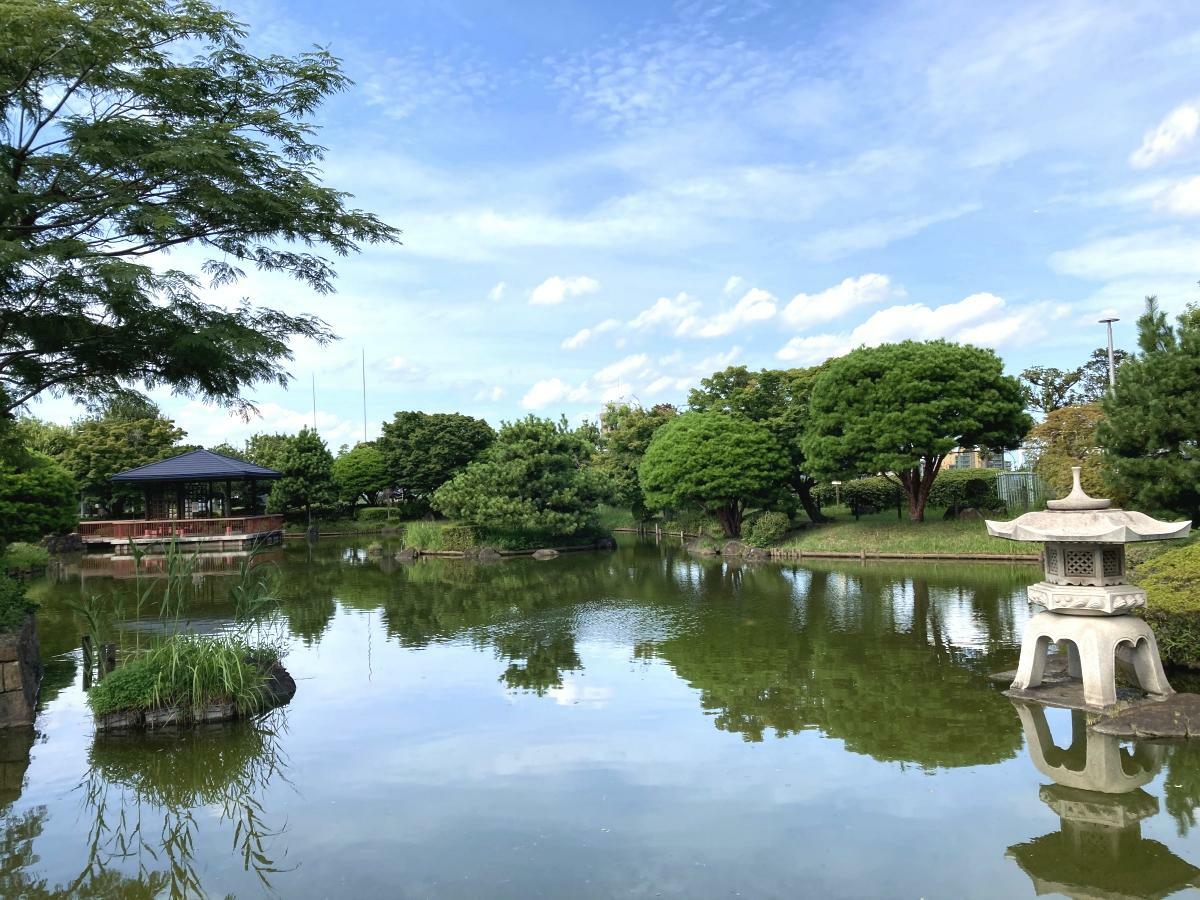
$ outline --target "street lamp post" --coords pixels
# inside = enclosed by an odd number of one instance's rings
[[[1099,322],[1107,325],[1107,340],[1109,375],[1109,380],[1110,390],[1115,389],[1115,364],[1112,323],[1120,320],[1115,317],[1110,317],[1099,320]]]
[[[842,482],[838,480],[835,480],[831,482],[835,489],[835,506],[840,506],[840,487]]]

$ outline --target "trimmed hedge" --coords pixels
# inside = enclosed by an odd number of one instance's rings
[[[1153,629],[1164,663],[1200,670],[1200,543],[1190,543],[1158,555],[1136,566],[1132,573],[1133,580],[1147,591],[1147,606],[1142,615]]]
[[[389,517],[389,509],[386,507],[364,507],[357,510],[355,517],[357,520],[366,523],[377,523],[387,521]]]
[[[903,495],[900,487],[882,476],[853,479],[845,482],[841,485],[841,495],[846,505],[853,507],[872,507],[878,510],[884,510],[896,507],[901,502]]]
[[[998,469],[948,469],[939,472],[930,490],[929,505],[934,507],[959,509],[970,507],[987,510],[999,509],[1004,506],[997,492]]]

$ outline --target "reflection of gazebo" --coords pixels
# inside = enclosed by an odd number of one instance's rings
[[[113,483],[142,489],[145,501],[144,518],[82,522],[79,532],[87,544],[112,544],[118,551],[130,541],[156,548],[169,541],[206,544],[205,549],[238,549],[252,543],[276,542],[281,535],[283,520],[279,515],[262,515],[261,483],[283,477],[278,471],[201,449],[119,473],[110,478]]]

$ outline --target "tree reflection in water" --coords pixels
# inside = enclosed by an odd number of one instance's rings
[[[205,894],[196,866],[197,810],[217,810],[221,825],[233,828],[232,847],[246,871],[255,873],[264,889],[271,890],[271,875],[292,869],[273,857],[273,848],[286,827],[271,826],[263,798],[268,786],[278,780],[287,783],[286,758],[278,741],[287,721],[281,708],[258,720],[127,735],[98,735],[89,755],[90,769],[80,785],[85,813],[90,822],[85,866],[68,888],[70,894],[102,895],[116,872],[136,865],[136,878],[145,885],[156,885],[152,894],[179,897]]]

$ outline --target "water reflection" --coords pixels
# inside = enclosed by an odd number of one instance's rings
[[[1071,743],[1065,748],[1056,745],[1043,706],[1014,701],[1025,735],[1029,756],[1037,770],[1055,782],[1039,788],[1039,797],[1060,819],[1059,830],[1008,848],[1007,855],[1031,878],[1037,894],[1056,893],[1075,898],[1110,897],[1162,898],[1200,883],[1200,869],[1173,853],[1165,844],[1142,836],[1142,821],[1159,813],[1159,800],[1142,788],[1160,772],[1169,749],[1164,745],[1141,742],[1128,749],[1118,738],[1088,730],[1086,713],[1071,711]]]
[[[87,861],[70,888],[85,895],[96,895],[115,869],[124,870],[134,865],[137,879],[172,897],[204,895],[194,850],[200,821],[217,817],[216,827],[232,831],[230,849],[245,870],[256,875],[262,887],[270,889],[272,876],[282,871],[281,824],[273,822],[261,799],[271,781],[286,780],[286,761],[278,739],[286,712],[278,710],[258,721],[129,735],[98,734],[89,756],[90,768],[80,786],[84,820],[88,822]]]

